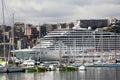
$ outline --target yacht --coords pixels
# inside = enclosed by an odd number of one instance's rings
[[[99,30],[91,30],[90,26],[87,30],[87,28],[81,28],[78,24],[72,28],[58,29],[54,29],[56,30],[52,31],[42,38],[40,38],[40,42],[37,45],[30,49],[28,49],[14,50],[14,55],[18,58],[28,59],[29,57],[33,57],[35,59],[40,59],[42,61],[54,61],[52,60],[59,61],[57,60],[66,61],[83,61],[83,57],[87,60],[89,61],[101,59],[101,58],[116,57],[114,56],[120,57],[120,35],[116,33],[112,32],[110,32]],[[13,52],[12,50],[11,52]]]
[[[34,68],[35,66],[35,61],[29,58],[28,60],[24,60],[22,64],[21,63],[22,67],[27,68]]]

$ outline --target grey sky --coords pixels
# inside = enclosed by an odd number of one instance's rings
[[[120,17],[120,0],[4,0],[7,6],[9,12],[15,14],[15,22],[21,22],[37,24],[50,23],[68,22],[72,22],[78,19],[96,19],[100,18],[101,19],[114,17],[119,19]],[[2,18],[0,15],[0,25],[2,22]],[[1,12],[0,10],[0,14],[1,16]],[[8,22],[6,19],[6,23]]]

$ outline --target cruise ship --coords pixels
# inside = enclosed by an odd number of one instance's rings
[[[104,58],[108,58],[112,57],[117,58],[115,57],[119,58],[120,56],[120,35],[116,33],[103,31],[101,30],[91,30],[90,26],[88,29],[84,28],[81,28],[78,23],[77,25],[76,25],[72,28],[61,29],[57,29],[53,31],[52,31],[45,36],[39,40],[39,44],[30,49],[26,49],[16,50],[12,51],[17,58],[28,59],[30,57],[34,58],[35,59],[39,59],[43,61],[52,60],[59,61],[57,60],[72,61],[76,61],[85,59],[87,60],[91,60],[96,59],[96,60],[100,59],[104,57]]]

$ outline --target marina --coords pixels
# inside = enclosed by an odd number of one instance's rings
[[[86,18],[92,17],[101,17],[107,14],[105,18],[108,16],[118,16],[114,11],[118,10],[112,4],[113,9],[116,9],[112,11],[111,6],[112,3],[116,3],[114,1],[106,2],[99,4],[97,0],[88,2],[87,4],[83,1],[79,3],[75,1],[74,2],[70,1],[51,1],[52,2],[41,0],[40,2],[36,0],[32,1],[25,0],[18,1],[12,0],[11,2],[3,0],[1,0],[1,8],[0,15],[2,15],[2,18],[0,18],[0,80],[120,80],[120,24],[120,20],[115,18],[105,19],[82,19],[86,16]],[[76,22],[63,23],[64,20],[68,21],[72,21],[71,17],[76,18],[81,18],[82,20],[76,20]],[[108,12],[103,12],[103,7],[107,4],[110,9],[104,9]],[[91,10],[96,11],[94,10],[100,10],[96,12],[91,12]],[[110,14],[109,10],[113,12],[115,14]],[[39,25],[33,25],[32,22],[36,24],[38,22]],[[42,20],[45,22],[41,26]],[[89,4],[93,7],[90,6],[91,9],[88,8]],[[96,16],[99,14],[103,13],[103,15]],[[97,7],[102,8],[101,10],[96,8]],[[92,5],[96,5],[94,4],[97,3],[96,7]],[[11,7],[7,7],[8,4]],[[58,23],[54,23],[55,20]],[[86,12],[89,16],[87,17]],[[73,6],[77,4],[77,6]],[[81,16],[79,16],[79,12]],[[93,14],[94,16],[90,15]],[[14,16],[15,13],[15,18]]]
[[[120,67],[120,63],[105,63],[101,62],[97,63],[68,63],[54,62],[53,61],[51,62],[52,61],[36,64],[34,60],[27,60],[25,61],[24,62],[24,63],[18,65],[18,64],[11,67],[12,66],[6,66],[8,67],[4,66],[0,67],[0,73],[8,73],[23,72],[42,72],[57,71],[66,71],[64,72],[69,71],[83,71],[85,70],[86,72],[87,68],[92,68],[90,67],[95,68],[103,68],[101,67],[106,68],[118,68]]]
[[[119,67],[120,65],[117,61],[119,59],[120,55],[120,40],[120,35],[116,33],[103,31],[99,30],[91,30],[91,28],[82,28],[79,26],[80,22],[79,22],[71,29],[61,29],[52,31],[42,38],[40,38],[40,42],[34,46],[32,47],[34,48],[28,49],[12,50],[10,54],[13,55],[12,59],[17,66],[15,67],[11,67],[11,69],[8,65],[6,73],[7,72],[12,72],[31,71],[33,72],[38,71],[36,72],[45,71],[51,71],[58,70],[59,67],[59,70],[67,71],[86,70],[86,67]]]
[[[9,74],[5,73],[1,74],[0,72],[0,80],[29,80],[27,79],[32,80],[119,80],[120,78],[119,76],[120,72],[120,68],[99,68],[101,67],[97,68],[93,68],[91,67],[92,68],[87,68],[87,70],[85,71],[75,71],[69,72],[59,71],[61,72],[57,71],[51,71],[47,72],[35,73],[28,72],[24,73],[7,73]]]
[[[116,67],[120,66],[118,62],[117,64],[117,59],[119,59],[120,57],[120,39],[120,35],[112,32],[108,32],[99,30],[91,30],[90,26],[88,29],[84,28],[82,28],[79,26],[80,22],[79,22],[71,29],[63,29],[55,30],[49,33],[41,39],[40,37],[40,41],[39,44],[35,45],[33,48],[29,49],[24,49],[11,51],[11,54],[15,53],[14,54],[15,57],[19,59],[26,60],[30,58],[36,61],[37,62],[42,63],[47,62],[58,61],[59,64],[65,64],[65,66],[70,66],[77,67],[77,69],[83,64],[88,67],[92,66],[93,67],[111,67]],[[57,66],[58,67],[59,67],[58,63]]]

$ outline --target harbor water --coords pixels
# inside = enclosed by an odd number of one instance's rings
[[[110,68],[106,67],[88,67],[90,68],[86,68],[88,69],[84,71],[68,71],[70,72],[64,71],[52,71],[42,72],[36,73],[38,72],[32,73],[33,72],[18,73],[0,73],[0,80],[120,80],[120,69],[119,67],[115,68],[115,67]]]

